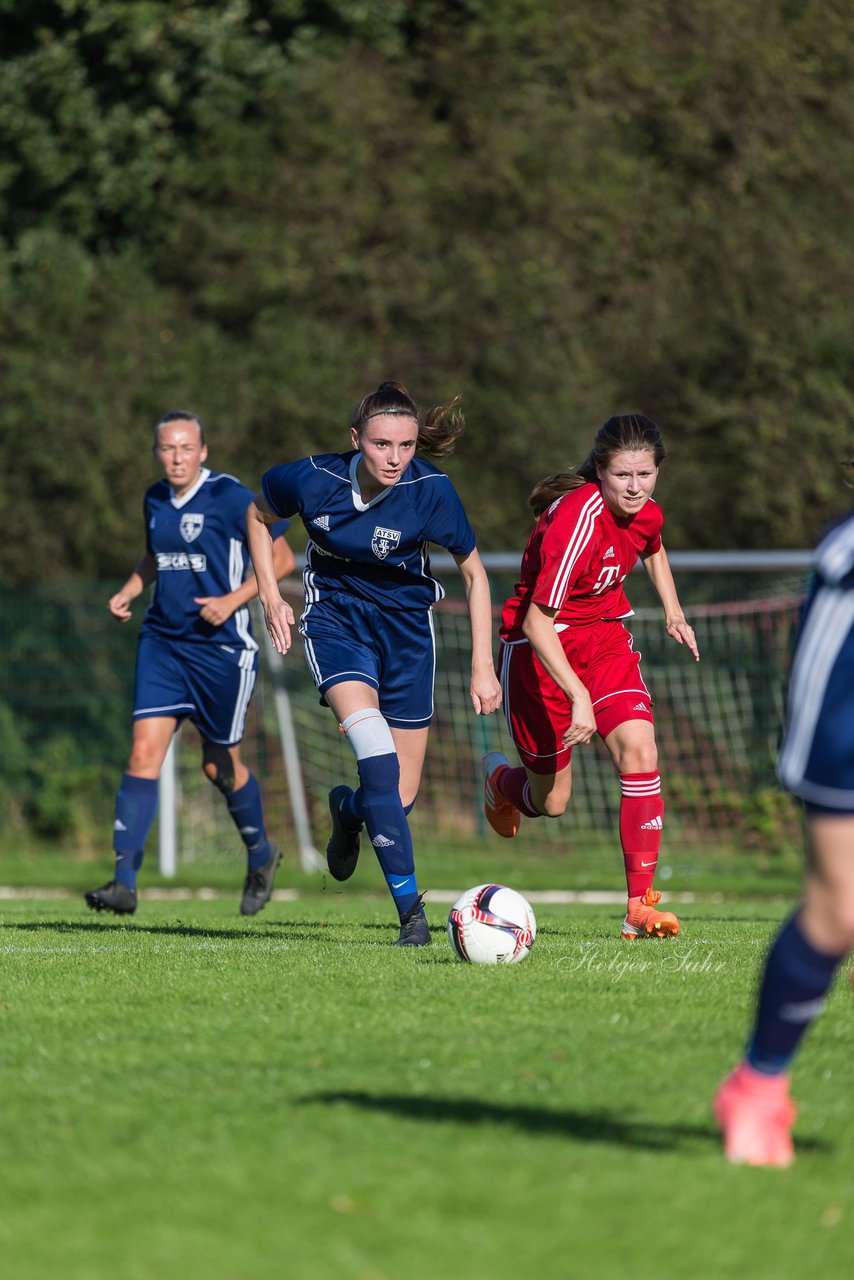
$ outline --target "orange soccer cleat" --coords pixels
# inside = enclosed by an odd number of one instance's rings
[[[789,1096],[787,1075],[767,1075],[755,1070],[744,1061],[723,1082],[715,1095],[714,1110],[715,1119],[723,1134],[725,1156],[730,1162],[758,1166],[786,1168],[792,1163],[795,1154],[790,1131],[796,1115],[796,1107]]]
[[[675,937],[679,932],[679,921],[673,913],[657,909],[662,894],[650,888],[639,902],[629,908],[622,925],[621,935],[624,940],[633,940],[650,937]]]
[[[521,821],[520,811],[500,794],[495,787],[495,780],[502,771],[510,767],[508,759],[500,752],[492,751],[483,756],[482,769],[484,781],[484,806],[486,818],[495,832],[505,838],[512,838],[517,834]]]

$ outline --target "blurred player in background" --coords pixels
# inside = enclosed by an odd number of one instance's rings
[[[114,830],[115,872],[112,881],[84,895],[90,908],[131,915],[137,907],[137,875],[157,805],[158,779],[173,735],[186,718],[194,722],[202,738],[203,772],[224,795],[230,815],[246,847],[248,862],[240,909],[243,915],[255,915],[270,898],[281,851],[267,839],[259,784],[242,760],[239,747],[257,672],[258,646],[252,635],[247,604],[258,593],[254,576],[247,576],[246,511],[253,494],[231,476],[206,469],[207,448],[202,421],[192,413],[167,413],[155,427],[154,451],[165,475],[145,493],[146,551],[125,584],[108,602],[109,611],[123,623],[131,618],[131,603],[153,582],[156,586],[140,630],[136,662],[131,755],[116,798]],[[278,579],[292,572],[297,562],[282,535],[288,524],[283,522],[274,529],[273,572]]]
[[[640,672],[640,657],[623,622],[633,613],[623,589],[623,581],[640,556],[663,605],[666,633],[699,660],[696,640],[680,606],[661,536],[664,515],[652,496],[665,449],[658,426],[642,414],[611,417],[598,431],[590,454],[577,470],[549,475],[532,491],[530,503],[536,522],[523,556],[520,580],[503,608],[499,665],[506,720],[523,766],[514,768],[500,752],[489,752],[483,759],[486,816],[495,831],[508,839],[518,833],[521,817],[557,817],[564,812],[571,797],[573,748],[601,735],[619,776],[621,792],[619,826],[629,898],[621,932],[624,939],[675,936],[680,929],[676,916],[659,908],[660,895],[652,889],[663,825],[663,807],[651,698]]]
[[[492,666],[490,588],[475,543],[475,536],[450,479],[416,453],[446,457],[464,424],[456,400],[422,415],[401,384],[386,381],[359,403],[350,425],[351,451],[309,457],[268,470],[248,519],[250,548],[270,636],[280,654],[289,650],[294,615],[277,588],[268,525],[280,517],[299,514],[310,536],[304,580],[306,602],[300,625],[308,664],[323,704],[331,708],[357,759],[360,787],[337,786],[329,793],[332,831],[326,854],[331,875],[341,882],[353,875],[359,852],[361,826],[366,826],[401,922],[397,946],[427,946],[431,938],[416,879],[413,849],[407,817],[418,792],[433,709],[435,654],[432,607],[445,593],[431,571],[426,546],[431,542],[451,552],[463,577],[470,616],[472,643],[470,697],[476,714],[494,712],[500,704],[500,689]]]
[[[745,1059],[720,1086],[714,1102],[715,1117],[723,1132],[726,1157],[731,1161],[750,1165],[786,1167],[794,1157],[791,1129],[797,1111],[789,1096],[789,1069],[805,1033],[821,1011],[838,967],[854,947],[854,514],[830,530],[817,548],[814,574],[806,600],[790,678],[787,725],[777,768],[782,785],[804,802],[809,860],[802,903],[777,935],[766,958],[759,990],[754,1024]]]

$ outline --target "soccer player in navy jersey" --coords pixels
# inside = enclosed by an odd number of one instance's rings
[[[126,623],[131,617],[131,603],[153,582],[155,588],[140,630],[136,662],[131,755],[116,798],[114,829],[115,872],[112,881],[84,895],[91,908],[131,915],[137,907],[137,876],[156,809],[160,772],[174,732],[188,718],[201,734],[204,773],[222,793],[247,852],[248,863],[240,909],[243,915],[253,915],[269,901],[281,852],[267,837],[259,784],[241,758],[239,746],[257,672],[258,646],[252,635],[247,604],[258,593],[254,576],[247,576],[246,510],[253,494],[233,477],[206,469],[207,448],[202,421],[192,413],[168,412],[155,427],[154,451],[165,475],[144,494],[146,550],[129,578],[107,604],[114,617]],[[297,562],[283,537],[287,521],[274,526],[273,573],[277,580],[292,572]]]
[[[501,752],[488,752],[483,761],[486,817],[496,832],[508,839],[517,833],[521,818],[557,817],[565,811],[571,795],[573,748],[600,734],[619,775],[621,795],[619,827],[627,884],[627,908],[621,931],[623,939],[675,936],[680,928],[675,914],[659,909],[660,895],[652,889],[663,826],[663,807],[651,700],[625,620],[633,613],[622,587],[623,581],[640,557],[663,604],[666,633],[700,659],[694,633],[684,618],[661,537],[663,514],[652,495],[665,449],[659,428],[650,418],[632,414],[609,418],[596,434],[591,452],[578,469],[549,476],[534,488],[529,502],[537,520],[522,558],[521,579],[503,609],[499,666],[506,719],[522,765],[514,768]]]
[[[416,879],[412,843],[407,818],[418,791],[432,715],[435,656],[432,607],[445,593],[429,567],[429,542],[451,552],[463,577],[470,616],[472,643],[470,696],[476,714],[491,713],[500,705],[500,690],[492,664],[490,590],[468,518],[448,476],[417,455],[447,456],[464,423],[456,401],[434,408],[422,417],[404,386],[386,381],[359,403],[351,421],[351,451],[313,456],[268,470],[247,519],[250,547],[269,633],[278,652],[288,652],[294,613],[280,595],[272,562],[269,526],[279,518],[299,515],[310,536],[304,573],[305,607],[300,624],[308,665],[323,703],[331,708],[356,757],[360,786],[356,791],[342,784],[329,793],[333,832],[326,851],[330,873],[341,882],[355,871],[362,824],[366,827],[400,918],[399,946],[423,946],[431,940]]]
[[[854,948],[854,513],[827,532],[817,548],[814,573],[805,604],[791,672],[786,730],[778,761],[778,774],[783,786],[804,803],[809,858],[802,902],[775,938],[764,963],[752,1033],[744,1059],[719,1087],[714,1103],[715,1117],[723,1132],[726,1158],[735,1163],[786,1168],[794,1158],[791,1130],[797,1112],[789,1094],[790,1067],[805,1034],[822,1009],[837,970]]]

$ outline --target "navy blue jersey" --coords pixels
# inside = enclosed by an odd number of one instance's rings
[[[809,803],[835,811],[854,813],[854,514],[831,529],[817,547],[813,580],[807,598],[791,673],[786,734],[777,766],[782,785]]]
[[[431,574],[426,544],[433,543],[462,558],[474,549],[477,542],[460,500],[449,478],[435,466],[415,456],[398,481],[367,503],[362,500],[355,476],[360,455],[356,450],[340,454],[317,455],[269,469],[261,479],[263,495],[271,510],[284,517],[299,514],[310,536],[304,578],[307,606],[343,591],[389,609],[428,608],[445,595],[441,584]]]
[[[246,510],[255,495],[232,476],[203,469],[196,486],[179,498],[164,478],[150,487],[145,494],[144,507],[147,549],[156,561],[156,577],[153,595],[143,621],[143,630],[179,640],[230,645],[254,651],[258,646],[251,633],[249,609],[243,605],[222,626],[214,627],[201,619],[197,598],[222,596],[240,587],[250,565],[246,531]],[[270,530],[275,538],[289,527],[286,521]]]

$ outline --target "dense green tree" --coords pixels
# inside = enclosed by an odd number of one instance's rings
[[[805,546],[845,503],[834,461],[851,447],[852,371],[847,329],[854,265],[850,233],[852,52],[842,0],[748,4],[743,0],[604,0],[597,7],[557,0],[287,0],[204,4],[67,0],[22,6],[0,1],[0,379],[0,454],[14,539],[2,548],[0,572],[6,579],[123,573],[139,549],[138,515],[153,420],[167,407],[192,406],[210,421],[213,465],[235,470],[250,484],[268,462],[343,443],[349,406],[382,376],[400,375],[423,402],[463,391],[469,427],[450,466],[487,547],[517,546],[529,528],[524,499],[537,476],[580,459],[597,424],[614,409],[639,408],[659,418],[672,453],[662,480],[671,547]]]

